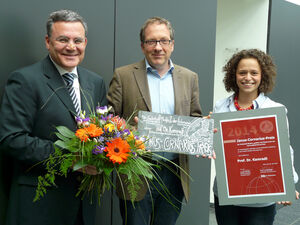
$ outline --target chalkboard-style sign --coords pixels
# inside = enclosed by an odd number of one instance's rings
[[[148,140],[146,143],[146,149],[155,152],[170,152],[195,155],[211,155],[213,150],[213,131],[214,123],[213,119],[205,119],[198,117],[181,116],[175,115],[156,113],[151,112],[139,111],[139,118],[138,127],[139,135],[145,136]]]

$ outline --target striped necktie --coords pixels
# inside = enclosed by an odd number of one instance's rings
[[[70,73],[66,73],[62,75],[63,78],[66,83],[67,88],[69,92],[71,98],[75,108],[76,114],[77,115],[81,114],[80,113],[80,109],[78,100],[76,95],[75,90],[73,86],[74,76],[76,74]]]

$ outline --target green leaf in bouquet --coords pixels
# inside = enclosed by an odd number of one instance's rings
[[[103,172],[104,172],[106,176],[110,176],[110,175],[114,169],[113,167],[105,167],[107,168],[103,168]]]
[[[85,142],[87,143],[82,142],[81,145],[82,143],[80,150],[80,151],[83,157],[84,156],[88,158],[89,161],[91,159],[92,155],[92,151],[95,147],[95,144],[97,143],[91,142]]]
[[[59,156],[63,155],[62,154],[62,152],[61,148],[57,147],[59,146],[54,145],[55,152],[54,155]]]
[[[68,149],[68,146],[66,142],[59,140],[57,140],[57,142],[56,140],[54,144],[57,146],[61,147],[63,149]]]
[[[45,185],[43,186],[48,186],[55,185],[55,177],[54,173],[49,173],[45,175],[45,179],[44,183]],[[45,181],[48,180],[49,182],[49,183]]]
[[[55,145],[60,147],[60,148],[69,150],[71,152],[78,152],[79,150],[78,151],[78,146],[76,144],[76,138],[75,140],[73,139],[69,139],[66,141],[58,140],[54,143]]]
[[[132,164],[129,169],[138,175],[140,175],[148,178],[151,179],[153,178],[153,174],[151,170],[151,168],[152,164],[143,159],[144,158],[139,157],[138,158],[132,159]]]
[[[55,132],[55,134],[60,140],[64,141],[68,141],[70,138],[67,137],[58,132]]]
[[[136,174],[132,173],[130,173],[131,175],[129,180],[129,175],[127,181],[127,185],[128,191],[130,195],[131,200],[133,203],[136,198],[138,193],[138,191],[140,188],[140,186],[142,183],[141,177]]]
[[[56,186],[55,181],[55,175],[56,171],[54,169],[50,171],[43,177],[44,176],[38,176],[38,185],[36,190],[36,194],[33,201],[35,202],[37,201],[47,193],[47,191],[46,187]]]
[[[76,171],[82,168],[83,168],[88,165],[85,161],[80,160],[76,162],[73,167],[73,171]]]
[[[60,166],[60,170],[62,174],[66,177],[67,175],[68,170],[72,167],[73,163],[73,161],[74,157],[73,156],[72,158],[70,153],[70,157],[65,157]]]
[[[129,164],[125,165],[123,165],[119,167],[117,171],[121,174],[125,174],[125,175],[129,176],[130,171],[131,173],[131,168]]]
[[[119,167],[118,171],[120,174],[124,174],[127,175],[128,182],[133,186],[136,184],[137,185],[140,181],[140,176],[142,177],[146,177],[150,179],[153,179],[153,174],[151,169],[151,165],[143,159],[141,158],[135,158],[137,159],[132,159],[125,164]]]
[[[68,127],[63,126],[59,126],[55,128],[59,131],[60,134],[66,137],[71,138],[75,137],[75,136],[74,132],[67,128]]]

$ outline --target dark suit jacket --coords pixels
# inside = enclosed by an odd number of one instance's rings
[[[136,110],[151,111],[151,102],[147,78],[145,60],[140,61],[140,62],[122,67],[116,69],[110,85],[107,98],[109,103],[113,108],[115,113],[116,114],[126,119]],[[201,112],[199,98],[198,75],[195,73],[183,67],[174,64],[173,76],[173,80],[175,99],[175,115],[196,116],[201,116]],[[189,179],[184,172],[180,172],[181,181],[186,200],[189,200]],[[179,155],[179,164],[188,174],[189,170],[188,155]],[[148,187],[145,183],[142,188],[141,188],[137,197],[137,201],[143,199]],[[124,195],[121,188],[117,186],[117,193],[119,197],[124,199]],[[130,200],[127,190],[125,194],[125,199]]]
[[[71,173],[67,179],[62,178],[57,180],[58,187],[49,189],[45,197],[35,203],[32,202],[34,196],[37,183],[37,177],[46,173],[41,164],[32,168],[32,166],[48,158],[50,153],[54,152],[53,143],[57,138],[54,134],[56,126],[61,125],[66,126],[75,132],[76,124],[73,113],[75,110],[73,104],[62,78],[48,56],[44,59],[37,63],[13,72],[7,81],[0,111],[0,148],[14,159],[14,174],[11,189],[7,219],[7,225],[67,225],[74,224],[81,200],[75,197],[79,183],[77,177],[80,173]],[[88,105],[96,106],[97,104],[106,105],[106,94],[105,85],[103,79],[98,75],[79,66],[78,71],[81,93],[82,110],[83,109],[89,112]],[[83,200],[83,211],[86,224],[94,225],[95,211],[95,206],[88,203]]]

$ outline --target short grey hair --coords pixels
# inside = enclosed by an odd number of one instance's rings
[[[52,27],[55,22],[80,22],[83,26],[85,30],[85,36],[87,36],[88,29],[87,24],[81,16],[76,12],[69,10],[64,10],[66,9],[62,10],[55,11],[50,14],[46,24],[47,33],[48,37],[50,37],[52,32]]]
[[[164,18],[160,17],[152,17],[148,19],[147,19],[141,28],[140,33],[140,41],[143,42],[145,41],[145,31],[148,25],[156,23],[161,24],[165,24],[167,27],[170,33],[170,36],[171,40],[174,40],[174,30],[170,22]]]

